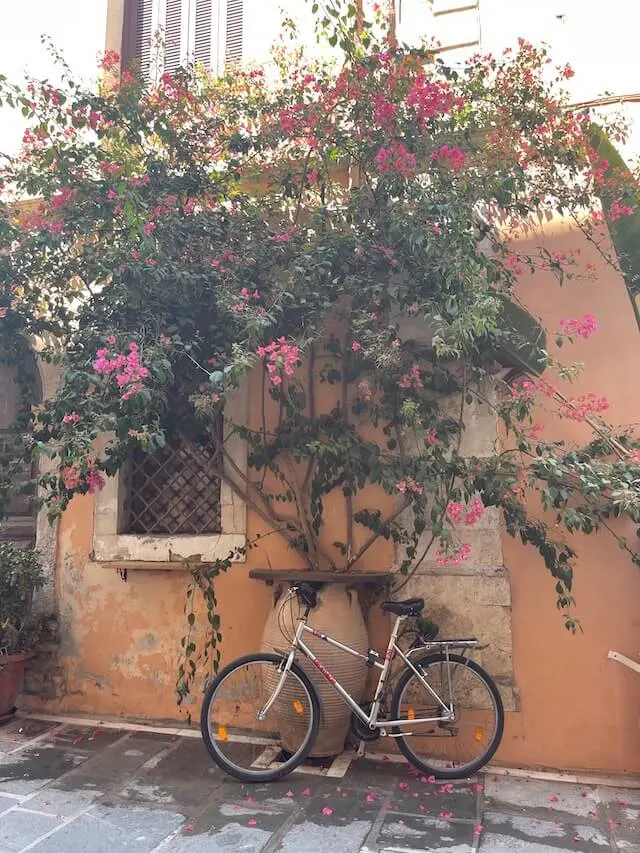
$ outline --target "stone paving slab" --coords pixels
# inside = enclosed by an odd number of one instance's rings
[[[51,723],[30,728],[22,722],[2,731],[4,752],[0,754],[0,853],[164,853],[414,853],[567,853],[640,853],[640,792],[485,774],[470,780],[438,783],[412,769],[405,762],[363,759],[352,763],[342,780],[300,771],[272,784],[247,785],[225,776],[210,760],[200,740],[168,734],[138,733]]]
[[[0,823],[0,851],[9,851],[15,853],[47,833],[61,826],[61,820],[57,817],[31,813],[17,808],[4,814]]]
[[[450,850],[456,853],[472,853],[474,841],[474,825],[470,823],[456,822],[447,820],[406,816],[402,818],[391,813],[383,822],[380,830],[379,841],[385,850],[436,850],[440,852]]]
[[[65,824],[62,828],[41,841],[31,849],[36,853],[116,853],[116,851],[130,851],[134,853],[150,853],[182,823],[183,815],[171,812],[152,811],[136,807],[116,807],[94,806],[76,820]]]
[[[40,735],[48,733],[55,729],[56,724],[49,722],[34,720],[19,720],[4,726],[0,726],[0,756],[16,749],[31,741]]]
[[[19,804],[19,800],[17,798],[9,796],[10,795],[0,794],[0,815],[7,811],[9,809]]]
[[[528,815],[521,816],[488,812],[483,815],[483,835],[481,849],[486,848],[487,840],[494,836],[506,836],[514,843],[535,843],[542,844],[550,851],[570,849],[577,849],[582,853],[597,853],[609,847],[608,837],[596,826],[560,823],[556,821],[542,821]]]
[[[58,748],[51,744],[42,742],[31,747],[25,746],[24,750],[6,755],[0,759],[0,792],[6,792],[17,795],[28,795],[67,773],[81,764],[86,760],[86,756],[67,750]]]
[[[178,803],[192,808],[207,799],[221,782],[220,775],[199,740],[191,740],[177,744],[161,757],[158,763],[136,779],[131,780],[120,789],[119,795],[133,801],[153,803],[166,806]]]

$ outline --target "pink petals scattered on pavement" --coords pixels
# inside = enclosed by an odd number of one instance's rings
[[[332,814],[333,814],[333,809],[327,806],[322,809],[322,814],[328,816]]]
[[[484,826],[481,824],[477,824],[474,828],[473,832],[474,836],[479,837],[482,833],[484,830]]]
[[[308,797],[312,796],[311,795],[311,791],[309,788],[305,788],[301,793],[301,796]]]
[[[257,823],[258,822],[254,819],[252,818],[247,821],[247,825],[250,826],[255,826]]]
[[[450,811],[446,811],[442,810],[444,811],[440,811],[438,816],[443,819],[450,819],[453,815],[454,814]]]

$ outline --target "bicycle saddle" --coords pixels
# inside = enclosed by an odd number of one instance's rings
[[[420,614],[424,607],[425,602],[423,598],[413,598],[403,601],[386,601],[381,604],[381,609],[399,616],[416,616]]]

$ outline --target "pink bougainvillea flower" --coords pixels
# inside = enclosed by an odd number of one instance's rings
[[[466,561],[471,553],[472,547],[469,543],[465,543],[459,547],[453,555],[448,555],[438,550],[436,553],[436,564],[442,566],[458,565],[463,562]]]
[[[333,810],[331,807],[325,806],[322,810],[322,814],[328,816],[332,814],[333,814]]]
[[[73,412],[72,413],[64,415],[62,420],[63,424],[73,424],[77,423],[80,419],[79,413]]]
[[[459,147],[450,147],[447,145],[442,145],[438,151],[432,154],[432,160],[442,163],[454,171],[457,171],[464,167],[466,160],[466,156]]]
[[[362,348],[360,343],[356,341],[352,341],[351,349],[355,352],[359,352]]]
[[[95,469],[91,469],[87,475],[86,480],[89,492],[94,493],[102,489],[105,484],[104,478],[100,472]]]
[[[473,831],[474,836],[479,837],[482,833],[484,830],[484,826],[481,824],[476,824]]]
[[[257,823],[257,821],[255,819],[251,818],[247,821],[247,825],[251,826],[255,826]]]
[[[309,788],[305,788],[301,793],[302,796],[307,797],[311,796],[311,791]]]
[[[612,204],[609,210],[609,216],[614,222],[625,216],[631,216],[634,212],[631,206],[623,204],[621,200],[615,200]]]
[[[587,313],[580,319],[573,318],[561,320],[560,324],[561,332],[569,336],[574,336],[578,335],[586,339],[592,335],[597,330],[598,326],[596,319],[592,314]]]
[[[438,816],[443,819],[450,819],[453,815],[454,814],[450,811],[440,811]]]
[[[405,782],[400,782],[399,784],[399,788],[402,790],[406,790],[409,788],[409,784]]]
[[[417,389],[425,387],[422,380],[421,370],[419,364],[413,364],[409,372],[401,377],[398,383],[398,386],[403,389]]]

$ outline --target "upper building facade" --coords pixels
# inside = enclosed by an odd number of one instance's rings
[[[283,16],[294,20],[301,40],[310,50],[316,50],[311,0],[90,0],[33,0],[22,4],[11,4],[3,12],[3,26],[0,32],[1,74],[18,79],[25,71],[40,79],[55,78],[58,72],[40,36],[45,33],[65,58],[75,75],[89,82],[95,79],[99,55],[106,49],[119,51],[126,62],[136,58],[150,77],[196,58],[220,73],[228,62],[267,63],[271,47],[280,36]],[[577,104],[590,103],[605,96],[607,110],[622,109],[631,123],[640,126],[640,106],[640,66],[633,62],[635,25],[640,22],[640,8],[626,0],[610,0],[606,8],[578,0],[539,0],[534,5],[520,0],[393,0],[398,41],[411,45],[426,37],[439,41],[444,59],[455,66],[477,51],[499,53],[522,37],[536,44],[545,43],[558,64],[571,63],[577,74],[567,82],[571,97]],[[15,154],[19,148],[24,123],[18,113],[0,111],[0,153]],[[640,131],[634,132],[627,154],[640,154]],[[366,10],[391,0],[360,0]],[[164,33],[164,50],[153,41],[158,31]]]

